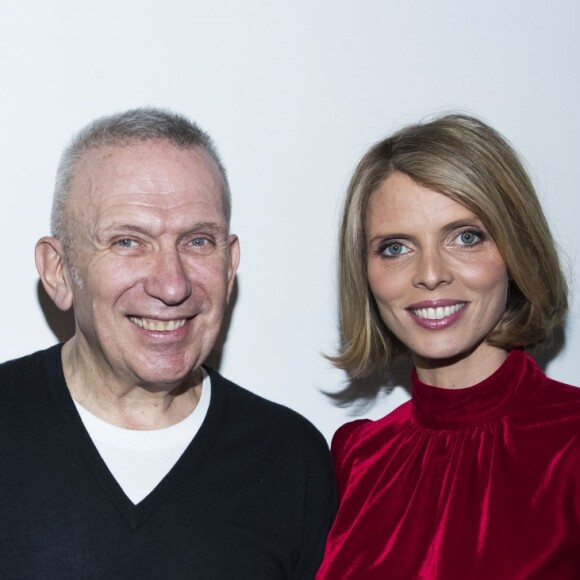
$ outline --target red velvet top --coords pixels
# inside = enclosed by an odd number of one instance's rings
[[[496,373],[471,388],[453,390],[424,385],[413,372],[412,383],[413,398],[379,421],[360,420],[346,424],[336,432],[332,445],[341,503],[316,580],[437,578],[448,580],[580,579],[580,389],[548,379],[532,359],[521,350],[513,350]]]

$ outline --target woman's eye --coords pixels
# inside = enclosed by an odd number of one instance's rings
[[[399,242],[391,242],[384,245],[381,249],[381,254],[388,257],[396,257],[405,254],[409,251],[409,248],[403,244]]]
[[[460,245],[469,246],[474,245],[482,241],[483,237],[482,233],[468,230],[463,232],[458,235],[456,239],[457,239]]]

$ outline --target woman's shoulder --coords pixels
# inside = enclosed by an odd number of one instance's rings
[[[348,445],[348,442],[352,435],[360,429],[373,422],[371,420],[366,418],[351,421],[338,428],[332,439],[331,447],[333,454],[337,453],[341,453],[344,448]]]
[[[332,439],[331,450],[335,466],[339,496],[343,494],[346,488],[352,469],[367,463],[368,459],[374,456],[381,449],[385,447],[386,442],[396,440],[401,431],[404,430],[404,425],[408,425],[411,414],[411,403],[407,401],[384,417],[378,420],[360,419],[349,422],[339,428]]]
[[[409,401],[404,403],[380,419],[376,420],[372,420],[367,418],[354,420],[342,425],[335,433],[333,437],[331,447],[333,455],[336,459],[342,456],[358,443],[379,437],[383,438],[388,431],[393,428],[397,429],[401,422],[406,420],[410,417],[411,411],[411,405]]]
[[[534,379],[541,386],[536,391],[544,406],[555,407],[562,407],[568,409],[568,414],[577,414],[580,418],[580,387],[570,384],[548,377],[541,368],[536,367],[537,373]]]

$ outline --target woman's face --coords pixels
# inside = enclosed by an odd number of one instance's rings
[[[505,352],[487,344],[485,339],[497,324],[506,308],[508,277],[506,266],[494,241],[477,216],[465,207],[446,196],[418,185],[407,175],[397,172],[387,178],[370,199],[366,218],[367,266],[369,284],[382,318],[389,329],[412,352],[420,378],[428,382],[436,380],[429,370],[461,366],[463,385],[439,385],[444,386],[468,386],[484,378],[496,370],[505,356]]]

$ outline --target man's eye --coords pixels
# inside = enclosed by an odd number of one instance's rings
[[[122,248],[128,248],[135,247],[138,243],[134,240],[126,238],[123,239],[121,239],[116,242],[116,245]]]
[[[215,248],[215,244],[212,239],[202,236],[192,238],[189,242],[189,245],[194,252],[201,254],[208,254],[212,252]]]

